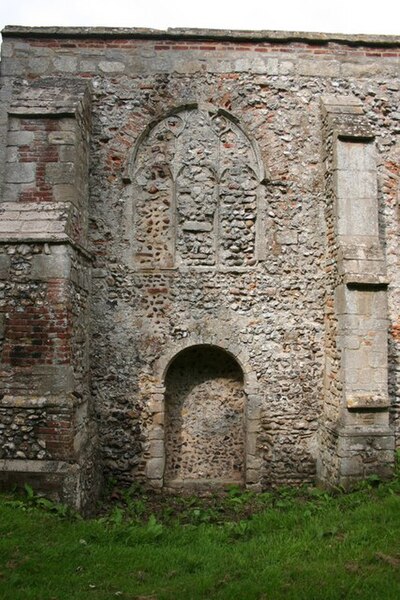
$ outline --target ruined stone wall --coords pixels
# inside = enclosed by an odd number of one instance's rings
[[[159,488],[174,470],[179,451],[173,431],[183,410],[206,446],[213,427],[202,429],[202,392],[180,410],[167,399],[178,353],[191,348],[219,347],[238,364],[243,382],[243,406],[240,429],[233,447],[244,449],[237,468],[246,483],[258,487],[315,480],[322,453],[340,458],[340,452],[322,431],[327,420],[341,428],[342,388],[338,331],[333,300],[337,269],[326,133],[323,126],[322,96],[344,96],[358,100],[374,134],[377,157],[376,176],[379,213],[379,243],[387,263],[389,355],[388,364],[391,425],[399,435],[399,279],[398,258],[399,130],[399,41],[395,39],[309,35],[210,33],[203,32],[65,31],[8,30],[3,39],[3,126],[9,128],[8,99],[22,90],[48,89],[63,82],[91,82],[92,120],[89,188],[88,249],[93,259],[90,320],[83,308],[77,310],[72,359],[79,372],[81,339],[90,335],[90,396],[99,429],[100,460],[105,473],[127,483],[139,479]],[[51,179],[51,187],[28,199],[25,180],[15,201],[30,200],[40,204],[54,199],[55,189],[65,194],[68,180]],[[217,458],[210,458],[210,480],[228,479]],[[74,287],[72,307],[88,301],[87,291]],[[329,467],[325,459],[326,473],[335,473],[334,459]],[[3,187],[3,200],[10,199],[7,185]],[[183,387],[189,384],[189,366]]]

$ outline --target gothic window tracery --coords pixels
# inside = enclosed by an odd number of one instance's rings
[[[260,162],[253,145],[237,124],[226,114],[196,107],[183,110],[160,121],[144,136],[137,148],[134,160],[132,177],[134,184],[134,260],[139,269],[161,269],[185,266],[245,267],[254,265],[257,260],[257,248],[256,239],[260,182],[262,177]]]

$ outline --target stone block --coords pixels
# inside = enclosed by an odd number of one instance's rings
[[[36,58],[31,58],[28,62],[28,68],[31,73],[41,75],[45,73],[48,69],[50,65],[50,60],[47,58],[43,57],[40,57]]]
[[[256,455],[257,447],[257,435],[253,434],[247,434],[246,439],[246,454],[249,455]]]
[[[59,149],[59,158],[60,162],[71,162],[71,163],[75,161],[77,157],[77,154],[76,149],[74,145],[62,145]]]
[[[18,220],[6,220],[4,221],[0,221],[0,233],[8,234],[12,234],[21,230],[22,225],[20,221]]]
[[[256,74],[263,75],[267,73],[267,61],[266,61],[261,57],[257,58],[253,58],[251,62],[251,72]],[[277,72],[277,66],[276,68],[276,74]]]
[[[35,365],[32,369],[32,374],[30,378],[30,382],[38,394],[48,395],[53,394],[54,396],[59,395],[64,398],[65,394],[72,393],[76,386],[73,367],[68,365]]]
[[[347,412],[346,419],[346,424],[355,427],[360,428],[360,430],[364,429],[380,427],[387,427],[388,423],[388,410],[377,410],[365,411],[363,410],[359,411],[356,409],[355,411],[351,410]]]
[[[377,386],[379,388],[375,382],[375,369],[372,369],[367,366],[363,366],[358,369],[359,373],[358,380],[358,384],[357,388],[362,391],[368,390],[369,391],[376,391]]]
[[[183,60],[178,62],[176,62],[173,68],[175,72],[179,73],[188,74],[193,74],[199,72],[203,70],[203,63],[197,60]]]
[[[48,233],[63,233],[65,230],[65,222],[61,221],[38,220],[33,221],[23,222],[20,225],[20,230],[23,234],[25,231],[27,235],[31,233],[39,233],[45,236],[47,232]]]
[[[279,75],[290,75],[294,72],[295,68],[295,64],[293,61],[285,60],[279,60],[278,63],[278,69]]]
[[[102,72],[107,73],[120,73],[124,71],[125,69],[125,64],[121,62],[115,61],[101,61],[99,64],[99,68]]]
[[[148,482],[150,488],[157,490],[161,490],[163,486],[163,479],[149,479]]]
[[[50,144],[59,145],[75,145],[76,141],[76,136],[74,131],[56,131],[50,132],[48,136],[48,140]]]
[[[54,58],[53,62],[54,68],[57,71],[72,73],[76,71],[77,69],[78,60],[76,56],[59,56]]]
[[[220,59],[222,60],[216,61],[214,61],[212,65],[208,66],[211,72],[220,73],[227,73],[232,72],[233,68],[233,61]]]
[[[87,59],[85,60],[81,60],[79,66],[79,70],[83,72],[92,73],[96,72],[98,68],[98,60],[91,60]]]
[[[371,351],[370,355],[369,356],[369,366],[372,368],[387,368],[387,351],[385,347],[385,350],[381,351]]]
[[[363,462],[362,457],[357,455],[353,456],[344,458],[340,461],[340,472],[342,476],[360,476],[364,473]]]
[[[378,225],[376,201],[374,198],[364,199],[357,199],[351,195],[345,198],[339,198],[337,204],[338,211],[337,220],[337,231],[339,236],[378,236]]]
[[[350,61],[341,63],[341,75],[346,78],[351,77],[365,77],[369,79],[381,75],[379,76],[394,74],[397,65],[388,63],[384,65],[381,62],[371,59],[366,61],[354,62]]]
[[[46,165],[46,173],[45,178],[47,183],[54,184],[72,184],[75,180],[75,167],[74,163],[68,162],[66,163],[50,163]]]
[[[298,232],[297,232],[293,230],[284,230],[282,231],[278,231],[276,234],[276,241],[278,244],[285,245],[293,245],[298,243]]]
[[[22,131],[21,130],[21,121],[19,117],[7,115],[9,116],[4,121],[4,117],[2,118],[2,122],[7,128],[8,133],[6,133],[7,138],[11,133]],[[9,99],[9,97],[5,95],[5,98]]]
[[[369,372],[373,371],[373,383],[378,384],[387,385],[388,377],[387,364],[387,360],[384,365],[383,365],[379,368],[369,369],[368,368]]]
[[[165,422],[165,414],[162,410],[162,412],[158,412],[153,415],[153,426],[163,426]]]
[[[343,383],[345,384],[346,388],[350,388],[350,390],[358,389],[359,385],[360,371],[357,367],[355,368],[351,368],[347,364],[343,373]]]
[[[393,450],[395,446],[395,438],[394,433],[393,431],[391,435],[384,436],[384,435],[380,436],[376,436],[374,439],[374,447],[376,450],[393,451]]]
[[[261,407],[259,403],[252,402],[249,400],[247,404],[247,408],[246,411],[247,415],[247,419],[252,420],[259,420],[261,416]]]
[[[68,131],[72,132],[76,134],[77,123],[75,118],[67,117],[59,120],[59,130],[62,131]]]
[[[18,162],[19,158],[19,154],[18,147],[14,146],[8,146],[6,150],[6,162],[11,163],[13,163]]]
[[[0,254],[0,279],[8,279],[9,274],[10,260],[10,256],[5,254]]]
[[[57,246],[51,246],[51,254],[47,255],[46,254],[34,255],[31,264],[31,278],[34,280],[45,280],[53,278],[61,278],[68,279],[71,272],[71,261],[68,252],[67,247]]]
[[[163,427],[159,426],[156,426],[149,430],[148,437],[149,440],[163,440],[164,438],[164,431]]]
[[[29,145],[33,142],[34,138],[34,131],[20,131],[9,131],[7,137],[7,144],[10,146],[25,146]]]
[[[18,184],[23,183],[31,183],[35,182],[36,174],[36,163],[8,163],[6,170],[5,179],[6,183],[14,183]]]
[[[344,350],[343,361],[343,365],[345,370],[349,369],[352,370],[359,370],[364,369],[369,367],[369,351],[365,348],[360,348],[355,350],[347,349]]]
[[[352,409],[389,408],[389,399],[387,395],[381,394],[355,392],[347,395],[346,399],[348,408]]]
[[[338,198],[347,199],[362,199],[366,200],[371,199],[376,199],[377,191],[377,178],[375,169],[365,170],[360,171],[352,168],[353,164],[350,164],[346,170],[336,171],[337,184],[336,189]]]
[[[183,230],[187,231],[200,232],[208,232],[212,230],[214,224],[207,222],[189,221],[185,221],[182,226]]]
[[[345,285],[339,285],[335,291],[335,308],[338,315],[351,315],[363,317],[363,331],[359,334],[363,336],[366,330],[370,329],[372,333],[383,331],[387,329],[385,319],[387,311],[387,299],[385,290],[379,290],[372,288],[351,288]],[[359,324],[354,321],[354,328],[358,328]]]
[[[16,202],[19,200],[20,194],[24,191],[31,189],[32,185],[30,184],[11,184],[3,184],[3,195],[1,201],[4,202]],[[1,209],[1,203],[0,206]]]
[[[75,458],[78,458],[80,454],[84,448],[87,443],[87,433],[86,428],[80,428],[76,433],[73,438],[73,454],[75,454]]]
[[[146,475],[149,480],[155,479],[162,479],[164,474],[165,460],[162,458],[150,458],[146,464]]]
[[[148,450],[150,455],[153,459],[156,458],[161,458],[163,459],[165,454],[164,445],[163,441],[159,440],[152,440],[149,445],[149,449]]]
[[[14,50],[14,44],[9,42],[8,40],[4,39],[2,43],[2,57],[3,59],[10,58],[13,56]]]
[[[248,58],[241,58],[234,61],[234,71],[239,72],[250,72],[251,70],[252,64],[252,60]]]
[[[333,168],[339,170],[346,170],[366,172],[364,171],[374,172],[376,169],[376,154],[375,143],[371,141],[362,143],[357,141],[346,141],[338,140],[334,147],[334,159]]]
[[[52,189],[54,198],[56,202],[71,202],[75,204],[78,202],[78,195],[76,187],[73,183],[67,183],[63,184],[59,183],[54,185]]]
[[[93,268],[92,273],[93,278],[98,279],[102,279],[106,278],[108,274],[108,270],[104,268]]]
[[[22,61],[17,58],[8,58],[7,61],[2,61],[2,65],[1,73],[3,77],[19,76],[24,74],[24,69]]]
[[[251,484],[256,484],[259,482],[260,478],[260,474],[258,469],[247,468],[246,471],[246,483]]]
[[[247,434],[256,433],[260,430],[260,420],[258,419],[250,420],[248,420],[247,425]]]
[[[249,470],[254,470],[259,471],[262,465],[262,462],[260,457],[253,455],[248,455],[246,458],[246,471]]]
[[[339,76],[340,70],[340,62],[335,60],[317,60],[313,59],[298,59],[296,62],[296,70],[297,74],[301,76],[322,77],[335,77]]]
[[[352,335],[346,335],[348,336],[344,336],[343,343],[345,348],[352,350],[358,350],[360,347],[361,342],[361,338],[360,336]]]
[[[352,95],[347,95],[343,94],[323,94],[321,97],[321,102],[323,107],[327,113],[332,115],[339,114],[345,114],[349,115],[360,114],[364,114],[363,106],[360,99]]]
[[[260,73],[264,73],[267,75],[277,75],[279,72],[279,62],[277,58],[268,58],[268,59],[261,61],[262,60],[259,61],[260,65],[259,67],[257,62],[256,65],[255,72]]]
[[[148,404],[148,408],[151,413],[155,413],[162,412],[163,410],[163,400],[156,399],[152,397],[149,402]]]

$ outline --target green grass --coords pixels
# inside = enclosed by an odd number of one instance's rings
[[[174,499],[149,497],[137,491],[114,493],[114,506],[100,518],[83,521],[71,515],[64,508],[37,498],[28,489],[28,499],[23,501],[6,496],[0,497],[0,598],[10,600],[109,600],[117,598],[124,600],[194,600],[198,599],[255,600],[328,600],[345,599],[379,600],[400,598],[400,481],[387,484],[367,485],[353,493],[333,496],[315,489],[283,490],[278,493],[257,495],[233,489],[224,497]]]

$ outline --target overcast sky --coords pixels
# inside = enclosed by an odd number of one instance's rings
[[[0,0],[0,29],[7,25],[43,26],[50,25],[145,27],[164,29],[171,27],[212,28],[232,29],[305,31],[314,31],[344,33],[367,33],[400,35],[400,0],[317,0]]]

